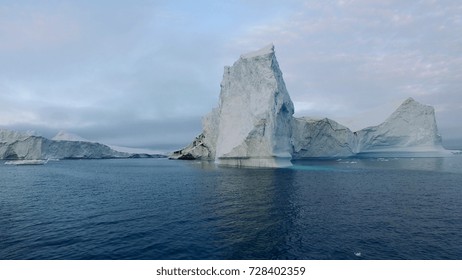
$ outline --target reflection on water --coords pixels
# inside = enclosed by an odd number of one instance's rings
[[[295,161],[293,167],[281,169],[225,168],[217,166],[211,162],[193,162],[146,159],[52,162],[43,166],[0,166],[0,225],[0,259],[281,259],[462,259],[462,157],[444,158],[383,158]]]
[[[220,175],[217,184],[209,189],[210,191],[203,195],[207,198],[207,202],[201,204],[201,212],[212,222],[209,229],[213,234],[211,240],[222,258],[229,259],[259,259],[283,255],[279,251],[285,249],[285,240],[296,211],[292,204],[293,187],[289,173],[294,171],[281,169],[235,169],[228,168],[220,170]]]

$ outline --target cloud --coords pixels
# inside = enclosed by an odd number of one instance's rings
[[[40,112],[41,108],[52,109],[69,112],[82,110],[81,115],[85,112],[93,111],[115,116],[125,111],[133,113],[133,117],[146,118],[158,118],[170,114],[182,114],[187,116],[201,114],[193,108],[200,107],[196,99],[208,100],[205,95],[210,87],[205,84],[205,75],[201,68],[197,67],[199,60],[213,52],[200,51],[199,45],[207,40],[187,42],[192,38],[192,34],[187,38],[180,33],[176,34],[178,27],[162,30],[162,24],[157,23],[162,15],[161,9],[153,6],[146,10],[135,5],[125,6],[115,3],[108,8],[87,3],[72,2],[64,7],[25,7],[12,5],[9,9],[3,11],[13,14],[3,20],[3,29],[1,35],[8,44],[2,44],[0,56],[6,63],[0,66],[0,82],[3,86],[2,100],[12,96],[16,106],[42,116],[40,121],[55,123],[63,119],[44,119],[46,112]],[[71,25],[80,31],[80,35],[70,40],[65,40],[58,34],[67,34]],[[189,110],[184,110],[185,104],[189,104]],[[68,20],[74,24],[65,24]],[[64,40],[53,40],[58,37]],[[25,32],[17,32],[19,28]],[[210,62],[205,61],[204,66]]]
[[[0,51],[6,53],[14,52],[37,51],[56,48],[76,41],[81,36],[79,23],[73,17],[68,14],[65,16],[54,11],[33,8],[26,5],[21,7],[19,3],[10,3],[10,5],[1,5],[0,10]]]

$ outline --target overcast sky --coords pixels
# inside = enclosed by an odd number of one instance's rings
[[[258,49],[272,42],[275,46],[277,58],[298,116],[330,117],[355,130],[380,123],[407,97],[413,97],[418,101],[435,107],[440,131],[444,139],[462,138],[462,1],[343,0],[335,1],[250,1],[34,1],[0,0],[0,128],[34,130],[49,138],[62,129],[86,138],[109,144],[170,150],[187,145],[201,130],[201,117],[217,106],[223,67],[232,64],[241,54]]]

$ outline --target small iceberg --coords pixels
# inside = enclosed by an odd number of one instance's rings
[[[47,163],[49,161],[47,160],[15,160],[11,161],[7,161],[6,160],[5,165],[43,165]]]

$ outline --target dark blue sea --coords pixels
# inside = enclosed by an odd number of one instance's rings
[[[382,158],[305,161],[295,162],[294,167],[283,169],[220,168],[209,163],[160,159],[71,160],[57,161],[38,166],[9,166],[0,161],[0,259],[336,259],[462,259],[462,155],[445,158]]]

